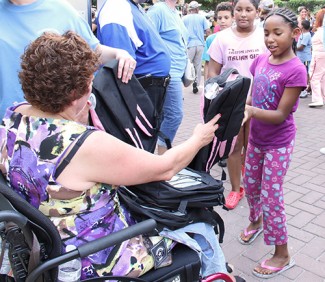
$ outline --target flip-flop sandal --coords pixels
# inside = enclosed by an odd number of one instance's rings
[[[295,265],[295,261],[292,257],[289,262],[289,263],[282,267],[275,267],[267,265],[266,262],[269,260],[265,260],[260,263],[261,267],[268,270],[271,270],[272,272],[268,274],[264,274],[260,273],[255,270],[252,271],[255,276],[261,278],[266,279],[274,277],[285,271],[289,269]]]
[[[252,244],[257,237],[263,232],[263,228],[261,226],[260,228],[247,231],[247,229],[246,227],[243,231],[245,237],[252,235],[247,241],[243,240],[240,235],[239,235],[238,239],[240,243],[244,245],[248,245]]]

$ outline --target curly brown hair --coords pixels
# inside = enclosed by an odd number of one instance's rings
[[[56,33],[46,32],[39,37],[29,45],[22,56],[21,70],[19,76],[25,98],[31,105],[36,107],[45,112],[56,113],[61,112],[75,100],[79,99],[87,93],[94,73],[98,68],[100,64],[99,57],[100,55],[93,51],[85,40],[75,33],[70,30],[61,35]]]

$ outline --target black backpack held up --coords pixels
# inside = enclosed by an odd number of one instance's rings
[[[225,70],[223,73],[215,77],[208,79],[205,84],[205,93],[203,109],[203,116],[204,122],[210,121],[216,114],[220,113],[221,117],[218,122],[219,127],[215,133],[215,137],[211,143],[201,149],[197,154],[189,166],[194,169],[200,171],[210,172],[211,169],[218,161],[227,159],[232,152],[234,148],[244,115],[245,105],[247,96],[250,86],[250,78],[239,75],[236,69],[231,68]]]
[[[96,98],[96,102],[95,111],[104,130],[119,139],[129,144],[153,153],[155,149],[161,122],[162,108],[164,101],[164,97],[156,97],[157,105],[153,105],[153,103],[149,96],[135,76],[126,84],[121,81],[117,76],[118,60],[112,60],[103,66],[97,73],[93,82],[93,87],[92,91]]]

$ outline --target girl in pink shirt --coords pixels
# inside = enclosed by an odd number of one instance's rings
[[[251,119],[249,139],[246,155],[244,185],[250,212],[249,219],[250,223],[239,236],[239,241],[246,245],[251,244],[256,239],[258,235],[264,232],[264,240],[266,244],[275,246],[275,251],[270,259],[262,261],[253,271],[254,275],[261,278],[271,278],[292,267],[295,263],[289,254],[287,242],[288,236],[284,204],[283,187],[284,178],[288,170],[292,155],[296,131],[296,127],[293,116],[298,106],[300,92],[307,86],[307,72],[305,67],[296,56],[292,47],[296,36],[300,32],[296,15],[290,10],[281,8],[273,11],[267,16],[264,24],[265,44],[271,53],[258,56],[251,66],[250,70],[254,78],[250,102],[252,106],[246,105],[245,118]]]

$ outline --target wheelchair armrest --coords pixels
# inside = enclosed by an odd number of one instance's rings
[[[152,219],[149,219],[126,228],[91,242],[89,242],[81,246],[74,250],[52,259],[45,262],[33,270],[27,278],[25,282],[32,282],[36,281],[39,276],[44,272],[70,260],[80,257],[85,257],[91,254],[99,251],[108,247],[115,245],[138,235],[147,233],[153,230],[156,226],[156,222]]]

